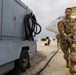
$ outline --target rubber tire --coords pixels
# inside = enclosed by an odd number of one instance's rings
[[[13,70],[9,72],[6,74],[4,75],[22,75],[22,74],[21,70],[15,69],[13,69]]]
[[[23,49],[25,50],[22,50],[20,57],[17,61],[16,59],[15,65],[16,69],[20,69],[22,71],[20,72],[25,72],[28,67],[29,69],[30,65],[29,58],[29,54],[27,50]],[[23,66],[23,61],[24,57],[26,60],[27,58],[27,63],[26,66]],[[25,58],[25,57],[26,57],[26,58]]]

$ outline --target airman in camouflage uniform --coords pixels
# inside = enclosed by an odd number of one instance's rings
[[[68,67],[69,69],[70,65],[70,61],[68,60],[70,60],[69,56],[70,52],[69,54],[70,50],[69,52],[70,48],[69,50],[70,46],[70,42],[71,42],[73,38],[73,34],[74,30],[75,21],[72,17],[71,19],[72,9],[70,8],[66,8],[65,11],[65,18],[64,18],[60,21],[58,23],[58,28],[60,36],[60,46],[64,54],[64,58],[66,61],[66,67]]]

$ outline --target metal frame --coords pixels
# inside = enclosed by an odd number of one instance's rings
[[[2,17],[3,13],[2,15],[3,12],[3,8],[2,10],[3,6],[3,0],[0,0],[0,38],[1,40],[2,28]]]
[[[17,3],[25,9],[29,8],[27,7],[29,6],[25,6],[25,4],[19,0],[15,0]]]

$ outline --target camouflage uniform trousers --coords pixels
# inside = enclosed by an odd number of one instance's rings
[[[57,41],[57,47],[60,48],[60,42],[58,38]]]
[[[70,52],[70,46],[69,48],[70,44],[68,41],[63,42],[65,41],[61,42],[60,41],[60,45],[62,52],[63,50],[64,56],[64,58],[66,61],[70,59],[70,54],[69,56]]]

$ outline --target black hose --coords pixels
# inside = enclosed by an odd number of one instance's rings
[[[28,40],[34,40],[34,37],[41,32],[42,28],[41,27],[37,22],[35,15],[32,13],[25,15],[24,19],[25,31],[25,39]],[[38,28],[39,26],[40,30],[38,32]]]
[[[58,52],[60,48],[58,49],[57,50],[51,58],[50,56],[50,58],[46,64],[45,66],[44,64],[44,66],[39,72],[38,71],[36,75],[39,75],[47,66],[52,59]]]

